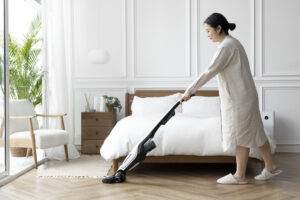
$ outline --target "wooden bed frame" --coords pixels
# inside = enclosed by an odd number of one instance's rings
[[[204,156],[184,155],[168,155],[164,156],[147,156],[143,162],[146,163],[236,163],[235,157],[231,156]],[[131,115],[131,105],[134,96],[143,97],[158,97],[170,95],[174,94],[178,92],[182,93],[186,92],[183,90],[138,90],[133,94],[126,93],[125,116]],[[194,94],[197,96],[219,96],[219,92],[216,90],[199,90]],[[115,174],[118,168],[119,163],[124,161],[125,157],[126,156],[114,159],[113,164],[113,173]],[[255,158],[250,158],[249,156],[248,162],[261,164],[262,169],[264,167],[264,163],[260,160]]]

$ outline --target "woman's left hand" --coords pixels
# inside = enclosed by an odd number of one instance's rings
[[[184,93],[184,95],[180,100],[180,104],[184,101],[188,101],[191,97],[191,95],[189,91],[188,91]]]

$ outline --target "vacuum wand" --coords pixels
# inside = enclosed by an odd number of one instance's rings
[[[155,142],[152,140],[156,132],[159,128],[161,125],[165,125],[175,114],[175,110],[181,102],[179,100],[165,115],[159,122],[144,139],[140,142],[136,144],[136,145],[127,156],[121,165],[118,169],[115,175],[107,177],[103,179],[102,180],[103,183],[120,183],[125,181],[126,177],[126,172],[141,163],[146,157],[147,153],[148,153],[153,150],[156,146]],[[196,95],[192,94],[191,97]]]

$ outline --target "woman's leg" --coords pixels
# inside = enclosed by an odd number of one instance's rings
[[[269,142],[267,141],[260,147],[259,148],[259,149],[261,153],[265,163],[265,167],[268,171],[272,171],[276,170],[277,167],[274,162],[273,159],[271,151]]]
[[[235,172],[234,176],[238,181],[244,181],[246,177],[246,172],[247,164],[249,153],[249,148],[244,147],[240,146],[236,146],[236,166],[237,164],[236,173]]]

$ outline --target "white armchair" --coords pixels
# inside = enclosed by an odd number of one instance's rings
[[[69,136],[64,126],[64,121],[63,117],[67,114],[48,115],[38,114],[35,113],[33,104],[27,100],[14,100],[10,102],[10,120],[9,124],[10,128],[9,130],[10,134],[10,147],[22,147],[27,148],[27,152],[32,148],[33,157],[34,157],[35,168],[38,168],[37,161],[36,149],[46,149],[51,147],[55,147],[60,145],[64,145],[66,160],[69,161],[68,154],[68,150],[67,145],[69,140]],[[60,118],[61,125],[61,129],[39,129],[37,117],[56,117]]]

